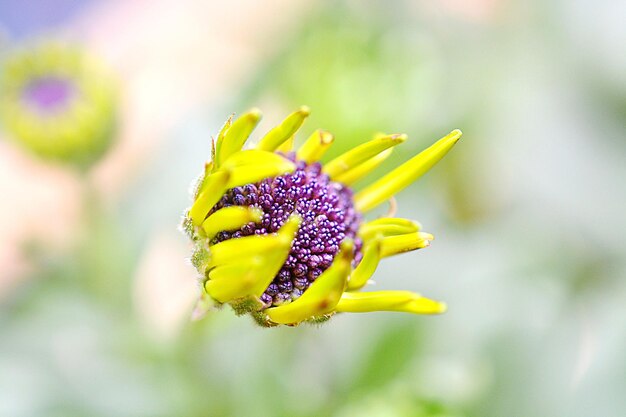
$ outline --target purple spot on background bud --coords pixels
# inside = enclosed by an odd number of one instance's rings
[[[230,233],[219,232],[213,242],[217,242],[248,235],[276,232],[294,211],[302,217],[303,221],[294,240],[287,260],[261,298],[266,307],[281,305],[299,297],[332,263],[342,240],[347,237],[355,240],[356,248],[355,262],[361,258],[361,242],[356,236],[361,219],[360,214],[353,208],[353,192],[344,185],[330,181],[327,175],[321,173],[321,165],[317,163],[308,165],[301,161],[295,161],[297,168],[293,173],[274,178],[268,178],[256,184],[250,184],[229,190],[215,208],[233,205],[260,207],[264,212],[263,220],[257,224],[251,223],[244,225],[242,229]],[[291,160],[295,160],[294,154],[290,153],[287,157]]]
[[[25,102],[36,111],[43,113],[52,113],[66,108],[73,97],[76,93],[76,89],[70,80],[58,77],[44,77],[46,78],[35,79],[28,84],[23,91],[22,96]]]

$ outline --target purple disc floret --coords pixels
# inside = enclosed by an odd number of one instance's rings
[[[319,163],[306,164],[302,161],[296,161],[294,153],[285,156],[296,163],[296,171],[277,177],[264,179],[260,182],[230,189],[216,205],[210,213],[228,206],[251,206],[260,208],[264,213],[261,222],[247,224],[235,231],[224,231],[217,234],[212,243],[218,243],[229,239],[256,234],[276,233],[292,213],[296,212],[303,220],[292,243],[290,252],[283,266],[260,298],[266,307],[282,305],[298,298],[332,263],[342,241],[346,238],[354,239],[357,251],[352,265],[356,265],[361,259],[361,241],[356,236],[362,215],[354,209],[352,189],[342,184],[332,181],[323,173]]]

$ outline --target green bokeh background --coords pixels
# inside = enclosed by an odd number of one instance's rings
[[[247,71],[218,98],[206,98],[183,112],[166,128],[153,133],[160,136],[145,165],[129,177],[126,191],[110,202],[85,179],[84,208],[76,245],[61,252],[27,241],[20,250],[34,267],[0,295],[0,416],[241,416],[590,417],[626,416],[626,257],[625,232],[626,118],[626,8],[618,2],[479,0],[440,2],[320,1],[283,9],[284,3],[267,3],[273,13],[291,13],[288,24],[263,35],[268,26],[246,22],[245,31],[271,39]],[[198,322],[184,322],[170,337],[160,337],[139,316],[133,291],[138,262],[158,230],[183,243],[186,238],[175,231],[189,201],[187,189],[208,155],[208,136],[215,134],[229,113],[257,106],[267,110],[261,132],[302,103],[313,108],[300,140],[319,126],[336,134],[335,155],[369,138],[377,131],[407,133],[410,139],[373,176],[386,172],[456,127],[464,130],[463,140],[433,171],[398,196],[399,216],[418,219],[437,238],[430,249],[384,261],[376,275],[377,289],[409,289],[447,302],[450,310],[443,316],[425,317],[388,313],[341,315],[321,327],[263,329],[225,309]],[[112,11],[98,2],[58,2],[58,7],[71,9],[67,16],[27,35],[51,37],[73,31],[81,14]],[[211,45],[224,43],[223,53],[207,64],[207,72],[229,59],[240,22],[235,14],[205,16],[207,26],[225,18],[233,31],[214,38]],[[0,8],[0,26],[5,26],[4,49],[22,43],[26,36],[15,29],[16,11]],[[173,8],[180,11],[194,4],[191,0]],[[236,7],[243,9],[254,2],[238,1]],[[188,77],[184,64],[177,76]],[[185,20],[183,11],[170,18]]]

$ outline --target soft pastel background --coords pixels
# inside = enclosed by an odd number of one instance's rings
[[[626,5],[621,1],[562,0],[328,1],[74,0],[0,1],[0,54],[34,39],[64,39],[79,43],[107,64],[120,84],[120,122],[115,147],[85,175],[32,156],[0,134],[0,416],[211,416],[624,417],[626,412]],[[303,134],[321,126],[337,134],[335,154],[380,132],[408,132],[409,140],[380,174],[458,126],[465,132],[461,143],[429,174],[399,196],[400,216],[419,219],[437,238],[431,248],[385,261],[375,277],[379,288],[410,289],[449,302],[448,314],[428,318],[391,313],[338,316],[322,327],[262,329],[226,309],[199,322],[187,322],[196,290],[186,239],[176,228],[188,201],[187,189],[209,154],[209,140],[230,113],[258,105],[266,113],[258,135],[302,103],[314,109]]]

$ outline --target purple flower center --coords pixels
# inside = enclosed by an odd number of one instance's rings
[[[227,206],[252,206],[261,208],[264,213],[261,223],[248,223],[237,231],[221,232],[214,238],[212,243],[218,243],[229,239],[256,234],[264,234],[276,232],[294,211],[302,217],[302,222],[294,240],[288,258],[277,275],[261,297],[266,307],[281,305],[296,299],[331,265],[342,241],[346,238],[354,239],[357,250],[353,264],[359,263],[361,256],[361,241],[356,236],[362,216],[354,209],[352,190],[344,185],[330,180],[328,176],[322,173],[320,163],[307,164],[302,161],[295,161],[295,154],[291,153],[286,157],[296,162],[296,170],[292,173],[228,190],[211,212]]]
[[[75,95],[76,91],[75,86],[68,79],[54,76],[48,76],[32,80],[25,88],[22,95],[24,100],[29,106],[42,113],[52,113],[64,109]]]

